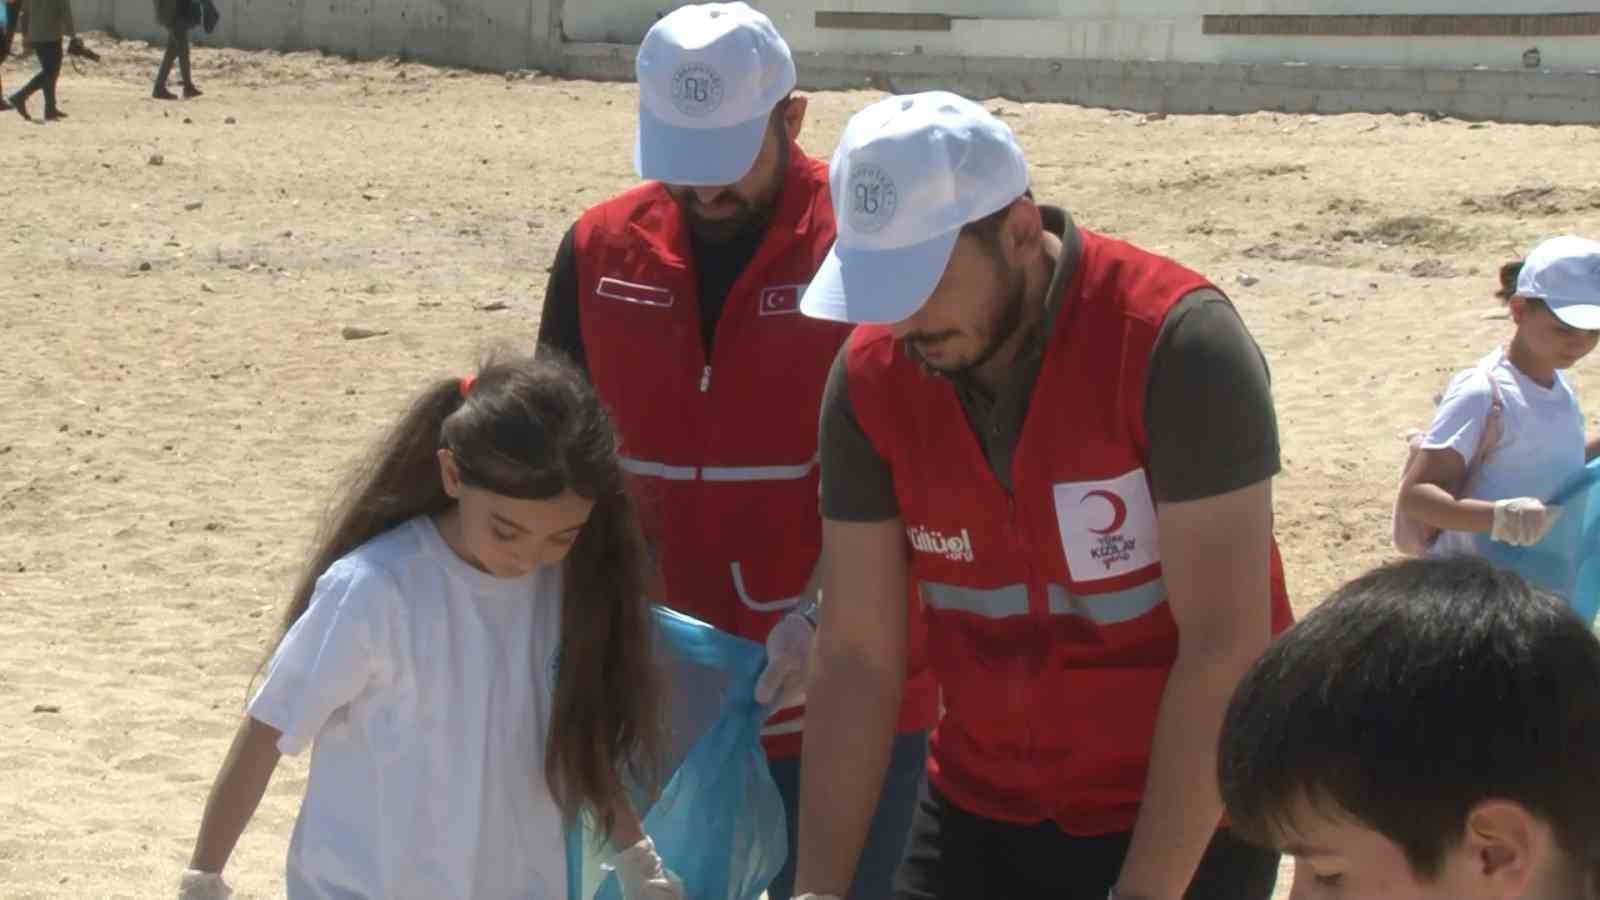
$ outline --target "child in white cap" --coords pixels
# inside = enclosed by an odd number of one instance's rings
[[[1595,455],[1596,445],[1586,442],[1583,415],[1565,372],[1590,353],[1600,341],[1600,243],[1573,235],[1544,240],[1519,266],[1502,272],[1504,281],[1515,271],[1514,287],[1507,301],[1516,330],[1511,340],[1453,378],[1401,486],[1397,504],[1397,526],[1408,519],[1426,529],[1426,553],[1437,556],[1477,553],[1480,536],[1514,546],[1537,545],[1552,531],[1563,511],[1547,501]]]

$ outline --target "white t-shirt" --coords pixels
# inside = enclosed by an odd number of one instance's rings
[[[418,517],[376,538],[333,564],[319,580],[308,610],[286,635],[249,710],[251,716],[282,731],[281,752],[296,755],[314,741],[308,786],[288,853],[286,885],[288,900],[398,900],[566,900],[565,829],[543,774],[560,630],[561,582],[558,567],[548,566],[518,580],[497,578],[466,564],[447,546],[428,517]]]
[[[1423,449],[1451,449],[1459,453],[1472,471],[1459,499],[1495,500],[1522,497],[1547,499],[1582,470],[1585,463],[1584,421],[1578,403],[1564,374],[1556,371],[1553,385],[1547,389],[1528,378],[1497,350],[1473,368],[1457,374],[1449,385],[1423,443]],[[1474,457],[1493,401],[1488,377],[1494,377],[1502,399],[1501,438],[1484,460],[1475,464]],[[1441,556],[1474,552],[1473,536],[1467,532],[1443,531],[1430,554]]]

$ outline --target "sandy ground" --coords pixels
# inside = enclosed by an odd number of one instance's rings
[[[203,100],[165,104],[147,99],[154,49],[98,38],[107,61],[61,82],[69,122],[41,127],[0,113],[0,336],[0,894],[8,898],[169,897],[264,643],[333,479],[426,377],[467,369],[488,340],[534,336],[546,270],[562,232],[583,208],[632,183],[633,87],[437,70],[393,61],[356,64],[319,56],[196,51]],[[1386,558],[1387,511],[1404,427],[1424,421],[1449,372],[1471,362],[1509,331],[1490,296],[1496,265],[1554,232],[1600,233],[1600,131],[1582,127],[1483,126],[1411,116],[1145,117],[1058,105],[994,102],[1029,151],[1038,196],[1069,206],[1083,223],[1170,254],[1211,275],[1232,294],[1272,361],[1286,457],[1277,497],[1278,525],[1298,606],[1304,609],[1342,579]],[[304,779],[304,761],[285,763],[228,870],[242,897],[280,896],[282,859]],[[864,92],[814,95],[803,145],[827,155],[848,114],[875,98]],[[367,340],[343,340],[346,325],[387,332]],[[26,71],[14,61],[2,74],[14,90]],[[1594,363],[1576,373],[1580,388],[1596,386]]]

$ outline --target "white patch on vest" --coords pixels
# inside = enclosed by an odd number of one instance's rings
[[[1053,486],[1054,501],[1062,545],[1071,577],[1076,582],[1089,582],[1114,578],[1138,571],[1159,561],[1156,516],[1145,471],[1141,468],[1114,479],[1099,481],[1060,483]]]
[[[661,308],[671,308],[674,303],[674,297],[671,291],[666,288],[629,282],[608,276],[601,278],[596,290],[598,296],[636,304]]]
[[[967,529],[962,529],[959,535],[949,536],[919,525],[913,525],[906,528],[908,538],[915,551],[937,555],[954,562],[973,562],[975,558],[972,541]]]
[[[770,316],[796,314],[800,313],[800,300],[807,284],[770,286],[763,289],[760,295],[759,316]]]

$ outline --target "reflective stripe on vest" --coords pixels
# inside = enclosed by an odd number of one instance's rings
[[[1124,590],[1084,596],[1074,595],[1062,584],[1047,585],[1049,614],[1078,616],[1101,625],[1117,624],[1139,618],[1155,609],[1166,600],[1164,581],[1158,579]],[[941,583],[923,581],[921,585],[925,603],[931,608],[948,612],[963,612],[989,619],[1000,619],[1024,615],[1028,612],[1028,592],[1026,584],[1015,584],[993,589],[976,589]]]
[[[997,619],[1025,615],[1028,610],[1028,593],[1026,585],[1016,584],[994,589],[985,590],[933,582],[923,581],[921,585],[924,602],[931,608],[943,611],[970,613],[984,618]]]
[[[1072,595],[1063,585],[1048,584],[1048,605],[1051,615],[1075,615],[1103,625],[1116,624],[1136,619],[1152,611],[1165,602],[1166,594],[1163,579],[1155,580],[1119,591],[1083,596]]]
[[[626,457],[619,457],[619,463],[624,471],[634,475],[660,478],[670,480],[692,481],[696,479],[698,472],[697,467],[671,466],[658,462],[637,460]]]
[[[676,466],[654,461],[620,457],[620,463],[624,471],[634,475],[677,481],[692,481],[698,478],[708,481],[721,482],[753,482],[798,480],[807,477],[816,465],[815,459],[796,465],[738,467],[716,466]]]

